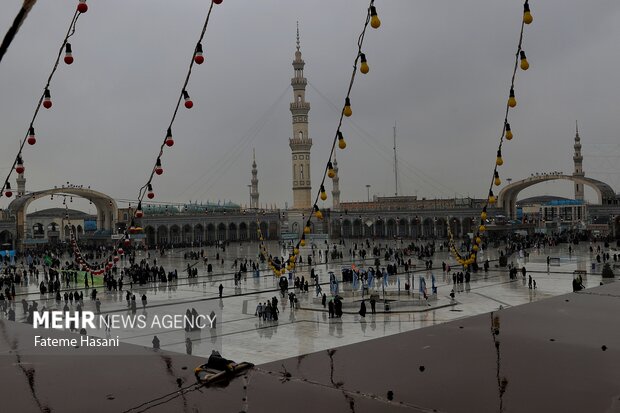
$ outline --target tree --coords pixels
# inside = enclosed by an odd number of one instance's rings
[[[609,263],[605,263],[602,270],[602,277],[605,278],[612,278],[614,277],[614,273]]]

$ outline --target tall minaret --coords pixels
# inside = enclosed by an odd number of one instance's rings
[[[574,168],[573,177],[583,177],[585,176],[582,165],[583,157],[581,153],[581,147],[580,138],[578,130],[578,125],[576,121],[576,131],[574,149],[574,154],[573,158],[574,162]],[[584,200],[584,188],[583,184],[579,183],[575,183],[575,200]]]
[[[257,170],[257,166],[255,158],[255,151],[253,148],[253,154],[252,173],[251,184],[250,195],[251,199],[250,208],[253,209],[259,209],[259,198],[258,185]]]
[[[308,134],[308,113],[310,109],[310,104],[305,101],[305,90],[307,82],[303,72],[305,63],[304,63],[300,49],[299,27],[297,23],[297,49],[295,53],[295,58],[292,64],[294,68],[294,76],[291,80],[291,84],[293,89],[294,100],[290,105],[290,110],[292,114],[293,136],[289,140],[289,144],[292,151],[293,195],[293,209],[308,209],[312,207],[311,202],[311,184],[310,153],[312,142]]]
[[[335,174],[332,180],[332,199],[333,203],[332,208],[334,210],[340,210],[340,196],[339,183],[338,166],[337,161],[334,155],[333,169]]]
[[[17,186],[17,197],[20,197],[25,195],[26,178],[25,179],[24,173],[20,173],[22,174],[18,174],[18,176],[16,180]]]

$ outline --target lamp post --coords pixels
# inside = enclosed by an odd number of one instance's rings
[[[367,189],[367,202],[369,203],[370,201],[369,190],[371,186],[372,185],[366,184],[368,185],[365,185]]]

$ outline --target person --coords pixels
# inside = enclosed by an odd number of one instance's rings
[[[222,298],[223,289],[224,289],[223,285],[221,283],[218,288],[219,290],[219,298]]]
[[[366,313],[366,309],[365,300],[362,300],[360,307],[359,314],[360,316],[365,318]]]
[[[192,355],[192,342],[188,336],[186,339],[186,352],[188,355]]]
[[[328,308],[329,318],[334,318],[335,311],[334,310],[334,304],[333,300],[330,300],[328,304]]]
[[[376,302],[375,298],[371,296],[370,301],[371,308],[371,312],[372,314],[376,314]]]
[[[99,298],[98,299],[97,297],[95,302],[97,314],[101,314],[101,309],[100,311],[101,306],[101,302]]]
[[[536,281],[534,278],[533,283],[533,288],[536,289],[537,288]]]
[[[327,297],[325,293],[323,293],[322,296],[322,300],[321,300],[323,308],[327,307],[326,306],[326,303]]]
[[[450,293],[451,302],[452,301],[454,301],[455,297],[455,293],[453,288]]]
[[[532,279],[531,275],[527,276],[529,277],[528,284],[529,289],[532,289]]]
[[[337,318],[341,318],[343,314],[342,307],[342,302],[336,295],[336,297],[334,300],[334,308],[335,314]]]
[[[146,294],[143,294],[141,299],[143,307],[144,310],[147,304],[147,299]]]
[[[160,349],[160,341],[156,335],[155,335],[152,341],[153,347],[153,349]]]
[[[259,302],[259,303],[256,308],[255,315],[256,316],[258,316],[259,320],[261,319],[263,310],[262,303]]]

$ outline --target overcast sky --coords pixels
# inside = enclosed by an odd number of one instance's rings
[[[342,201],[366,200],[366,184],[371,185],[371,194],[393,195],[392,127],[396,121],[400,172],[400,193],[424,197],[483,196],[487,188],[501,128],[522,13],[521,0],[377,0],[376,5],[383,24],[379,30],[369,29],[364,47],[371,73],[358,76],[352,94],[353,115],[342,128],[349,146],[338,154]],[[213,11],[204,43],[206,63],[195,67],[188,89],[195,106],[190,111],[182,107],[173,130],[176,144],[163,154],[164,175],[153,180],[158,201],[227,200],[247,205],[252,149],[256,148],[261,203],[292,204],[290,138],[292,132],[290,108],[296,21],[300,22],[302,51],[306,66],[312,151],[313,183],[317,186],[336,126],[346,90],[368,1],[357,0],[226,0]],[[75,61],[70,67],[62,63],[51,85],[53,109],[41,112],[35,125],[38,142],[24,151],[28,190],[41,190],[68,182],[99,190],[117,198],[136,198],[138,189],[146,180],[168,124],[208,8],[207,0],[89,0],[89,11],[79,19],[75,35],[71,39]],[[522,179],[537,171],[571,171],[575,119],[579,119],[586,175],[605,180],[620,192],[618,113],[620,3],[616,0],[550,0],[530,2],[535,22],[526,28],[523,46],[532,67],[516,74],[517,107],[509,117],[516,138],[505,145],[502,178]],[[73,0],[38,0],[0,65],[0,173],[5,176],[27,127],[77,2]],[[21,0],[0,1],[0,28],[3,36],[21,5]],[[572,184],[544,184],[522,195],[543,194],[572,195]]]

